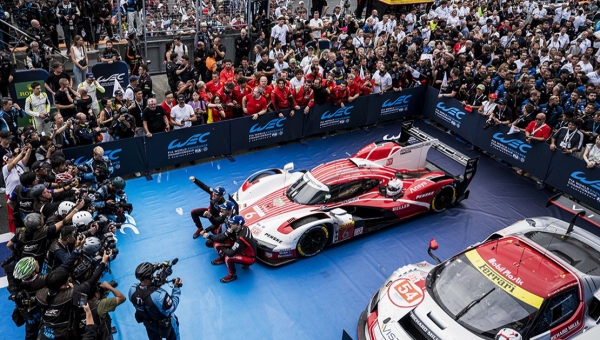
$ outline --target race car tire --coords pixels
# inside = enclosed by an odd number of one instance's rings
[[[296,247],[297,253],[300,257],[310,257],[318,254],[325,246],[328,240],[329,236],[329,231],[325,225],[317,225],[310,228],[303,233],[298,242]]]
[[[431,202],[431,210],[438,213],[444,211],[455,203],[456,199],[456,188],[451,185],[446,185],[438,191],[434,197]]]

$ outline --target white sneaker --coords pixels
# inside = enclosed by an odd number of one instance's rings
[[[0,192],[1,194],[5,194],[6,191],[4,187],[0,187]]]
[[[136,172],[134,175],[137,177],[140,177],[141,175],[141,173],[140,172]]]

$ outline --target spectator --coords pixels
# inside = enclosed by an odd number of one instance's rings
[[[582,132],[578,130],[579,125],[579,121],[576,119],[571,119],[569,122],[567,127],[562,127],[552,136],[550,146],[550,151],[555,151],[558,147],[563,153],[570,154],[580,151],[584,140],[584,136]]]
[[[19,177],[24,173],[30,158],[32,148],[29,143],[22,148],[15,149],[14,152],[5,153],[2,159],[3,161],[2,173],[5,185],[6,201],[7,203],[10,196],[13,192],[16,186],[20,184]],[[13,218],[12,209],[7,205],[9,221],[8,222],[9,230],[12,234],[16,232]]]
[[[142,117],[144,130],[146,137],[152,137],[154,133],[158,133],[164,131],[169,132],[169,122],[166,114],[164,110],[161,106],[157,106],[157,102],[155,98],[148,99],[148,107],[144,109]]]
[[[105,50],[101,53],[100,58],[101,62],[105,62],[109,64],[112,64],[121,60],[121,58],[120,54],[118,50],[113,48],[113,43],[110,39],[106,41],[106,46]]]
[[[585,150],[583,154],[583,159],[586,163],[588,168],[600,167],[600,136],[597,136],[594,143],[587,144]]]
[[[57,91],[61,88],[60,79],[66,79],[68,82],[68,86],[72,88],[72,80],[70,76],[65,72],[63,72],[63,66],[60,62],[55,62],[51,65],[53,70],[45,81],[44,85],[47,91],[48,92],[55,96]]]
[[[175,130],[192,126],[192,122],[196,121],[197,118],[191,106],[185,103],[185,96],[179,95],[178,98],[178,105],[171,108],[171,115],[170,122],[174,127]]]
[[[530,143],[532,139],[543,142],[549,138],[551,133],[551,129],[545,122],[546,118],[544,113],[540,113],[536,115],[536,116],[534,121],[530,122],[525,131],[526,135],[526,142]]]
[[[69,85],[69,81],[63,77],[59,82],[61,88],[55,92],[55,106],[66,120],[67,119],[74,117],[77,112],[76,109],[73,98],[77,98],[78,93],[73,90]]]
[[[75,4],[71,4],[69,0],[62,0],[58,5],[56,9],[57,14],[56,14],[59,19],[64,35],[64,41],[66,45],[67,51],[67,55],[70,55],[72,53],[71,48],[71,38],[75,36],[76,34],[77,21],[80,17],[80,13],[78,8]]]

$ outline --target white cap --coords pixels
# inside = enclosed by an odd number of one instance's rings
[[[297,4],[301,5],[299,4],[304,4],[304,2],[303,1],[299,1],[300,2]]]

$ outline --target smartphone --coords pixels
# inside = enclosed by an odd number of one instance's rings
[[[80,294],[78,301],[78,306],[80,307],[84,307],[87,303],[87,294],[81,293]]]

